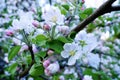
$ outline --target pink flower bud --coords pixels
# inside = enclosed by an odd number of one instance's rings
[[[43,27],[44,30],[49,31],[50,30],[50,26],[48,24],[44,24]]]
[[[7,36],[12,36],[13,35],[13,31],[11,30],[6,30],[5,32]]]
[[[43,63],[44,68],[47,68],[50,64],[50,60],[45,60]]]
[[[52,55],[54,52],[54,51],[49,49],[47,52],[48,55]]]
[[[35,19],[32,23],[35,27],[39,27],[39,22],[36,20]]]

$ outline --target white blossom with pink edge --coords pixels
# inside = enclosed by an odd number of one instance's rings
[[[55,62],[50,64],[46,69],[52,74],[53,74],[59,71],[60,70],[60,66],[58,62],[57,61]]]

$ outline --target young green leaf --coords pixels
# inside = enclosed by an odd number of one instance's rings
[[[40,34],[41,35],[36,36],[36,40],[39,41],[43,41],[47,39],[48,38],[44,35]]]
[[[11,74],[15,74],[17,67],[18,64],[17,63],[13,63],[13,64],[9,66],[8,70]]]
[[[89,15],[93,13],[93,8],[88,8],[84,10],[83,14],[85,14]]]
[[[73,42],[69,40],[65,37],[63,36],[61,36],[56,39],[62,42],[65,43]]]
[[[48,48],[50,48],[54,50],[56,51],[54,52],[60,53],[63,49],[63,43],[61,41],[55,40],[51,40],[53,41],[50,41],[46,43]]]
[[[67,10],[69,10],[69,5],[65,4],[61,6]]]
[[[22,46],[17,45],[19,46],[14,46],[11,50],[8,55],[8,59],[9,61],[13,59],[19,51],[21,47]]]
[[[30,75],[33,76],[39,76],[44,73],[44,69],[42,65],[40,64],[34,64],[31,68],[29,72]]]

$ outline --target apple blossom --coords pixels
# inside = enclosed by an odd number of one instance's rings
[[[24,29],[27,34],[28,32],[28,34],[34,31],[35,28],[32,23],[33,21],[33,19],[32,12],[27,12],[19,11],[18,10],[20,19],[18,20],[19,19],[14,19],[12,23],[13,29],[13,30],[17,31],[22,30]]]
[[[82,49],[84,53],[88,53],[92,51],[95,47],[97,47],[99,43],[96,36],[94,34],[90,33],[88,33],[84,30],[81,31],[76,35],[74,41],[75,39],[75,43],[76,41],[80,46],[81,44]]]
[[[98,54],[88,53],[87,55],[88,63],[89,65],[97,69],[99,65],[100,61],[99,55]]]
[[[100,39],[104,41],[108,39],[110,36],[109,30],[108,32],[107,30],[104,34],[103,32]]]
[[[50,64],[46,69],[52,74],[53,74],[59,71],[60,67],[58,62],[57,61],[55,62]]]
[[[12,38],[13,43],[17,45],[21,45],[22,41],[21,43],[21,40],[14,38]]]
[[[42,15],[42,18],[45,19],[45,23],[52,25],[59,24],[59,25],[64,23],[64,15],[62,15],[59,9],[59,8],[52,6],[50,6],[48,11],[47,9]]]
[[[81,54],[81,49],[79,45],[75,43],[67,43],[63,46],[64,50],[61,52],[61,56],[64,58],[69,58],[68,63],[68,65],[73,65],[77,62],[75,61],[80,58],[82,53]]]

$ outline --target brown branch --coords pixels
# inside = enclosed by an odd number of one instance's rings
[[[34,63],[33,61],[32,61],[29,67],[30,68],[25,69],[24,71],[19,74],[19,78],[21,78],[27,75],[29,71]]]
[[[107,1],[101,5],[98,9],[87,18],[81,22],[78,26],[75,27],[72,31],[77,33],[84,28],[90,23],[96,19],[98,17],[106,13],[113,12],[111,11],[116,11],[120,10],[120,6],[112,6],[112,4],[117,0],[109,0]]]
[[[32,46],[28,46],[28,48],[30,52],[32,60],[32,61],[29,67],[19,74],[19,78],[21,78],[28,74],[28,73],[32,66],[35,62],[34,54],[32,48]]]
[[[120,5],[115,5],[117,6],[112,6],[111,9],[111,11],[119,11],[120,9]]]

